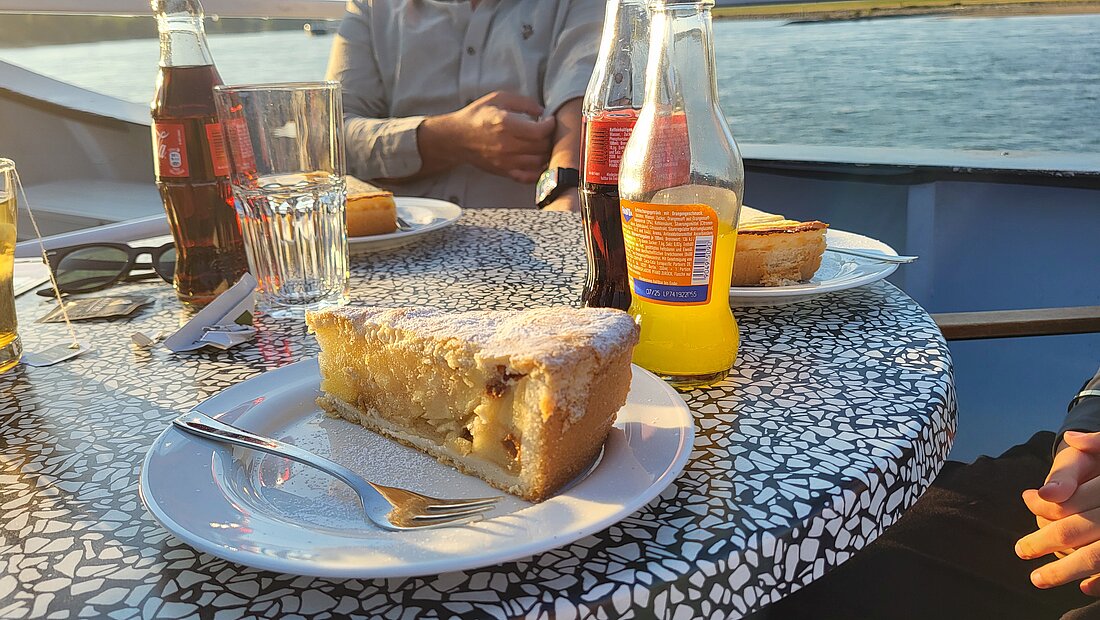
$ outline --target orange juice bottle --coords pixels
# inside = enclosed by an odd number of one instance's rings
[[[622,159],[619,181],[623,230],[632,300],[629,311],[641,326],[641,340],[634,352],[634,362],[683,389],[712,384],[726,377],[735,360],[739,341],[738,329],[729,307],[728,295],[744,181],[743,162],[717,99],[710,13],[713,1],[695,2],[651,2],[652,18],[644,103]]]

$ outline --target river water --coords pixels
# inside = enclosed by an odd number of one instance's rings
[[[714,29],[720,99],[738,141],[748,143],[1082,152],[1100,152],[1100,15],[982,18],[923,17],[789,25],[781,21],[716,21]],[[152,93],[158,53],[156,40],[134,40],[0,50],[0,58],[69,82],[135,102],[146,102]],[[311,37],[296,31],[211,36],[210,44],[222,77],[229,83],[319,79],[323,77],[332,37]]]

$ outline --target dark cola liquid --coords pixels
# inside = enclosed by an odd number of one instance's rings
[[[584,182],[581,189],[582,214],[585,226],[586,247],[588,254],[588,272],[582,295],[582,304],[587,307],[609,307],[627,311],[631,302],[627,273],[625,248],[622,231],[618,190],[616,185]]]
[[[211,89],[221,81],[214,66],[162,67],[152,111],[154,124],[163,122],[182,125],[186,152],[187,176],[166,176],[162,169],[157,181],[175,243],[177,254],[174,285],[182,302],[195,305],[204,305],[237,282],[248,269],[246,256],[232,196],[229,179],[221,162],[221,170],[216,170],[215,156],[223,145],[211,145],[209,126],[218,122]]]

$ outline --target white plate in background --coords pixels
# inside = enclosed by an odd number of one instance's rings
[[[397,231],[385,234],[348,238],[349,251],[353,253],[378,251],[402,246],[417,240],[423,235],[452,225],[461,217],[462,209],[454,203],[436,199],[415,197],[395,197],[397,215],[414,227],[409,231]]]
[[[731,306],[763,306],[780,305],[808,301],[819,295],[862,286],[886,278],[898,268],[896,264],[831,252],[824,252],[821,265],[813,277],[808,282],[793,285],[770,287],[731,287],[729,295]],[[861,235],[829,228],[826,233],[826,243],[832,247],[876,250],[895,257],[898,253],[886,243]]]

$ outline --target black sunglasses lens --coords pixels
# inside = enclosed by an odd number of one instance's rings
[[[117,278],[126,268],[128,261],[128,253],[122,249],[110,247],[89,247],[76,250],[64,256],[57,265],[56,275],[60,289],[65,292],[79,292],[94,289],[108,284]]]
[[[170,283],[173,279],[176,260],[176,249],[172,247],[165,250],[157,259],[154,265],[154,269],[161,278]]]

